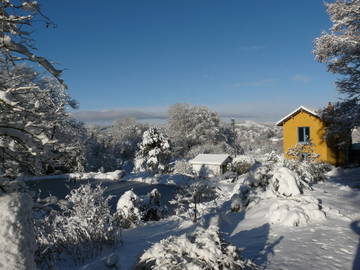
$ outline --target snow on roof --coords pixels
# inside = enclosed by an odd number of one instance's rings
[[[299,107],[295,110],[289,114],[284,117],[275,124],[278,126],[282,126],[283,124],[283,122],[287,121],[289,118],[300,111],[305,111],[313,115],[314,116],[319,117],[319,115],[313,110],[307,108],[303,106],[301,106]]]
[[[194,159],[190,160],[190,163],[193,164],[200,164],[217,165],[221,165],[225,162],[228,157],[229,159],[229,155],[225,154],[198,154]]]

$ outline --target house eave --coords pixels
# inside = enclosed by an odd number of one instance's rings
[[[281,119],[276,123],[276,126],[283,126],[284,122],[288,121],[291,117],[298,113],[302,111],[304,111],[316,117],[320,118],[318,114],[314,111],[307,108],[303,106],[300,106],[295,110],[287,115]]]

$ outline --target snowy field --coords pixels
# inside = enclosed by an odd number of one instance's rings
[[[216,226],[224,239],[242,250],[242,256],[252,260],[264,269],[292,269],[297,270],[318,269],[322,270],[343,269],[360,269],[359,239],[360,231],[360,169],[334,169],[327,174],[328,181],[319,183],[314,186],[312,191],[308,190],[303,196],[310,196],[318,199],[321,203],[325,218],[313,223],[297,226],[287,226],[271,221],[273,217],[269,217],[266,213],[272,213],[270,200],[261,202],[246,211],[234,212],[229,211],[230,203],[229,198],[236,184],[223,180],[214,179],[221,190],[222,195],[214,202],[199,205],[200,219],[197,224],[182,216],[173,215],[159,221],[150,221],[135,228],[124,229],[122,233],[122,244],[115,248],[104,251],[100,257],[91,260],[82,265],[75,266],[68,260],[58,262],[57,269],[107,269],[104,262],[112,256],[117,257],[117,264],[123,269],[132,269],[142,254],[154,244],[170,236],[179,236],[185,233],[194,233],[201,227],[206,229],[210,226]],[[183,184],[187,181],[173,181],[179,177],[173,176],[152,178],[139,175],[130,175],[119,181],[108,179],[83,179],[70,182],[63,179],[52,179],[28,182],[33,190],[46,189],[52,194],[63,198],[69,189],[83,183],[88,182],[95,184],[100,182],[108,188],[108,193],[118,198],[126,191],[131,189],[137,194],[142,195],[147,193],[155,187],[161,192],[163,204],[172,199],[176,192],[176,184]],[[290,214],[292,209],[287,209]]]

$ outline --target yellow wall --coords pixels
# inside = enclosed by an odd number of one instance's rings
[[[331,164],[338,165],[344,162],[344,156],[343,154],[338,157],[338,163],[336,156],[332,150],[328,147],[326,141],[324,141],[324,123],[320,118],[316,117],[305,111],[300,111],[284,122],[283,127],[283,145],[284,153],[286,154],[289,148],[294,147],[298,142],[298,127],[310,127],[310,140],[314,146],[314,152],[319,155],[319,160],[327,162]]]

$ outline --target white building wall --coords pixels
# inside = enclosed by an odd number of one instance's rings
[[[192,164],[193,170],[199,175],[202,170],[207,172],[207,176],[219,176],[221,173],[221,167],[220,165],[216,165],[200,164]]]

